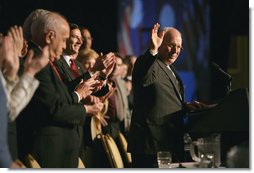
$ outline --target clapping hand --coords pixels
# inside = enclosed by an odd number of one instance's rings
[[[108,70],[110,70],[114,64],[115,62],[115,57],[114,53],[111,52],[105,55],[102,55],[97,58],[95,63],[91,70],[94,74],[97,71],[101,71],[105,69]],[[108,76],[103,76],[106,77]]]
[[[6,36],[1,36],[0,54],[1,58],[1,69],[7,79],[12,81],[16,79],[17,74],[19,67],[19,58],[18,58],[16,49],[14,41],[12,36],[8,35]]]
[[[28,51],[28,53],[24,63],[24,73],[31,74],[29,75],[33,76],[48,64],[49,60],[49,50],[48,46],[45,46],[42,50],[40,54],[36,55],[32,49]]]
[[[23,31],[21,26],[16,26],[16,25],[12,27],[8,30],[8,31],[7,35],[11,37],[12,37],[14,43],[15,49],[16,53],[15,51],[16,56],[20,57],[22,56],[21,52],[22,54],[23,44],[24,44]]]
[[[86,109],[87,115],[93,116],[99,113],[103,108],[103,104],[98,97],[90,95],[91,96],[89,96],[83,101],[85,102],[84,106]]]
[[[80,83],[75,89],[75,90],[79,95],[82,98],[80,99],[84,99],[91,94],[92,94],[93,90],[94,90],[94,86],[99,83],[99,81],[95,79],[98,77],[98,74],[95,75],[92,75],[94,76],[90,78],[85,81],[83,80],[82,79]]]

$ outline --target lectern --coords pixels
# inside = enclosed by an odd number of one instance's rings
[[[249,132],[249,102],[248,93],[247,89],[236,89],[238,90],[231,91],[224,99],[220,100],[218,104],[214,107],[206,110],[190,113],[189,118],[189,132],[192,133],[204,134],[216,132],[220,133],[221,132]]]

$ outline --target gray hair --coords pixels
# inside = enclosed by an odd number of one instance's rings
[[[32,36],[31,31],[31,27],[34,22],[35,21],[41,16],[46,15],[44,14],[49,14],[50,12],[50,11],[42,9],[37,9],[35,10],[29,14],[29,15],[25,20],[23,24],[23,33],[24,37],[27,41],[31,40]]]
[[[44,34],[51,30],[56,31],[58,31],[57,30],[61,24],[62,21],[65,20],[60,14],[53,12],[52,12],[41,16],[35,20],[31,26],[31,33],[32,37],[40,37]]]

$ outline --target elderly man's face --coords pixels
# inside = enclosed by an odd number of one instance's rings
[[[166,33],[165,34],[161,47],[159,49],[164,61],[167,65],[172,64],[176,61],[182,49],[182,39],[180,33],[174,30],[173,31]]]
[[[68,24],[67,22],[65,23],[55,31],[53,31],[54,33],[54,37],[49,45],[50,52],[50,56],[51,60],[53,58],[60,59],[60,57],[62,54],[64,49],[66,49],[66,42],[69,37],[70,33],[70,29]]]

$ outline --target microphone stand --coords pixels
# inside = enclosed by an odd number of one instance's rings
[[[228,95],[231,91],[232,90],[231,87],[232,76],[227,73],[222,69],[221,68],[219,65],[213,62],[212,61],[212,66],[218,71],[222,74],[227,82],[227,93]]]

